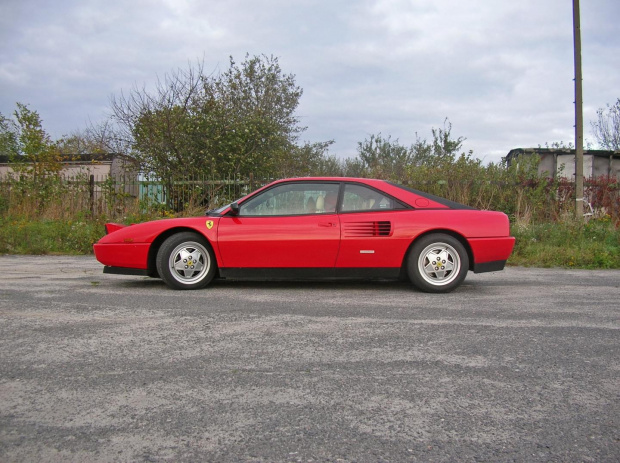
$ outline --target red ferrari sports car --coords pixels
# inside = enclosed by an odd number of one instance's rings
[[[509,219],[504,213],[480,210],[385,181],[359,178],[296,178],[276,181],[231,204],[208,212],[203,217],[160,220],[127,226],[106,224],[107,233],[94,247],[96,257],[104,266],[104,273],[153,276],[161,278],[173,289],[195,289],[205,287],[215,278],[253,279],[408,278],[419,290],[439,293],[451,291],[461,285],[469,269],[476,273],[502,270],[513,248],[515,239],[509,235]]]

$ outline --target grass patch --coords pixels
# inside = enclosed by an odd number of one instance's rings
[[[511,232],[516,238],[516,244],[513,254],[509,260],[509,265],[515,265],[539,267],[554,267],[596,269],[605,269],[620,268],[620,230],[606,217],[601,219],[594,219],[585,224],[570,220],[552,223],[530,224],[517,224],[513,226]]]
[[[33,255],[56,254],[79,255],[92,253],[92,245],[104,235],[105,231],[103,223],[84,221],[47,220],[31,221],[22,219],[0,218],[0,254],[29,254]]]

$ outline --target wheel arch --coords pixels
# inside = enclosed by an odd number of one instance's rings
[[[426,236],[434,234],[444,234],[449,235],[458,240],[459,240],[464,247],[468,255],[469,262],[469,266],[468,270],[473,271],[474,267],[474,263],[473,252],[466,238],[459,233],[448,229],[430,229],[416,236],[409,245],[403,257],[401,264],[401,279],[407,279],[407,259],[411,250],[417,241]]]
[[[156,260],[158,252],[163,242],[171,236],[183,232],[192,232],[204,238],[211,247],[216,257],[217,272],[216,275],[219,275],[219,262],[217,262],[217,253],[215,252],[215,248],[210,240],[202,232],[190,227],[174,227],[164,231],[155,238],[150,245],[147,261],[147,269],[149,276],[157,278],[160,277],[157,270]]]

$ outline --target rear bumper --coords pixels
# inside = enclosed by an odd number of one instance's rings
[[[473,254],[473,269],[475,273],[498,271],[503,269],[507,260],[511,254],[515,244],[515,237],[497,237],[495,238],[477,238],[468,240]]]

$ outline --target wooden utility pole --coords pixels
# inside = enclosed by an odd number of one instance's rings
[[[582,86],[581,44],[580,21],[580,13],[579,0],[573,0],[573,18],[574,40],[574,58],[575,80],[575,146],[576,150],[575,161],[575,190],[576,194],[575,211],[576,218],[579,220],[583,219],[584,199],[584,183],[583,160],[583,109]]]

